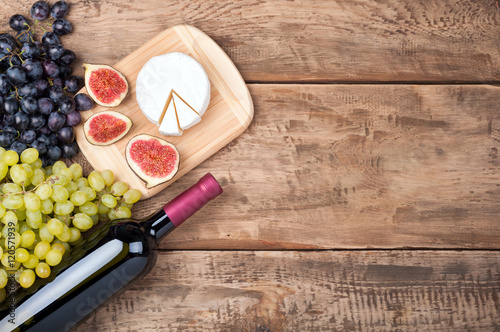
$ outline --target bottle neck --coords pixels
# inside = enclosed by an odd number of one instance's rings
[[[210,201],[218,196],[222,193],[222,189],[213,176],[209,172],[194,185],[185,191],[163,206],[163,208],[142,222],[140,222],[147,235],[153,238],[158,243],[176,227],[177,227],[190,217]]]

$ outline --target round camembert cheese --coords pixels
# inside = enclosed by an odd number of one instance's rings
[[[205,113],[210,101],[210,82],[204,69],[195,59],[183,53],[175,52],[153,57],[144,65],[139,73],[136,83],[136,96],[139,107],[148,120],[157,125],[161,134],[171,136],[179,136],[185,130],[201,121],[201,116]]]

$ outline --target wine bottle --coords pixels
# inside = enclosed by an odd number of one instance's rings
[[[207,203],[222,193],[222,189],[213,176],[209,172],[194,185],[168,203],[163,208],[141,221],[123,219],[115,221],[91,234],[83,243],[72,249],[71,254],[58,270],[54,269],[50,277],[46,279],[38,279],[30,288],[18,290],[4,299],[0,312],[0,331],[35,331],[46,332],[67,331],[106,301],[125,290],[127,286],[143,277],[151,270],[156,260],[156,249],[163,238]]]

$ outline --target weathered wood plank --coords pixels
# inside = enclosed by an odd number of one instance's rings
[[[425,2],[392,0],[388,1],[365,0],[347,1],[318,0],[302,1],[277,0],[215,1],[208,0],[192,1],[131,0],[126,2],[119,0],[95,1],[73,1],[69,18],[74,24],[74,33],[69,37],[63,37],[65,46],[76,51],[81,62],[114,64],[161,31],[176,24],[191,24],[204,31],[218,42],[234,61],[247,81],[260,82],[353,82],[422,81],[471,82],[498,81],[500,77],[500,12],[495,0],[465,1],[454,0]],[[0,20],[6,28],[8,17],[17,12],[27,14],[33,0],[22,0],[12,2],[0,9]]]
[[[109,304],[94,312],[75,332],[96,330],[101,331],[249,331],[424,331],[491,331],[500,329],[500,254],[496,252],[384,251],[272,252],[160,252],[157,265],[147,277]]]
[[[206,172],[211,171],[223,184],[225,193],[173,233],[163,242],[163,248],[192,249],[371,248],[427,247],[432,248],[500,248],[499,202],[500,198],[500,137],[499,88],[491,86],[466,86],[288,85],[250,85],[255,105],[255,119],[244,134],[153,199],[137,204],[136,217],[144,217],[193,183]]]

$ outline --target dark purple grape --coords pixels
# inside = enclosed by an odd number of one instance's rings
[[[2,130],[2,132],[7,133],[14,135],[14,137],[16,137],[18,133],[18,132],[14,127],[10,126],[5,126]]]
[[[14,125],[14,114],[7,114],[7,113],[3,115],[3,119],[1,125],[4,126],[9,126]]]
[[[35,42],[35,39],[32,33],[32,32],[25,30],[27,31],[21,31],[16,34],[16,38],[19,43],[23,44],[29,42]]]
[[[23,15],[17,14],[12,16],[9,20],[9,24],[12,29],[16,31],[21,31],[30,29],[29,28],[29,24],[27,19]]]
[[[22,98],[20,102],[21,110],[25,112],[26,114],[30,114],[31,115],[37,112],[38,108],[38,104],[36,99],[33,97],[24,97],[26,98]]]
[[[0,132],[0,146],[4,148],[9,148],[15,140],[15,136],[11,134],[2,132]]]
[[[18,89],[18,93],[20,97],[24,98],[25,97],[36,97],[37,95],[37,91],[36,87],[34,83],[29,83],[25,84]]]
[[[45,153],[47,152],[47,148],[46,144],[40,142],[38,138],[37,140],[33,141],[33,143],[31,143],[31,147],[37,149],[40,155],[46,154]]]
[[[77,154],[79,150],[77,143],[74,141],[72,142],[67,144],[63,144],[60,146],[62,150],[62,154],[64,158],[68,158],[68,159],[72,158],[77,155]]]
[[[44,115],[38,113],[38,114],[31,115],[29,128],[35,130],[37,130],[43,127],[46,123],[46,119]]]
[[[47,77],[53,78],[58,76],[59,74],[59,68],[56,63],[50,60],[46,60],[42,62],[42,66],[44,74]]]
[[[63,113],[64,114],[68,114],[74,111],[75,111],[76,105],[76,104],[73,98],[69,96],[63,96],[59,102],[59,111]]]
[[[62,155],[62,151],[61,150],[57,145],[53,146],[50,146],[47,150],[47,156],[51,159],[55,160],[59,159]]]
[[[64,83],[63,79],[59,77],[55,77],[52,82],[53,86],[58,86],[62,88],[64,88]]]
[[[47,145],[50,145],[50,141],[49,136],[51,134],[53,134],[53,132],[49,130],[50,131],[46,134],[40,134],[38,138],[37,139],[38,142],[43,143]],[[58,142],[54,143],[57,144],[57,143]]]
[[[64,78],[68,77],[69,76],[73,73],[73,69],[69,66],[61,65],[59,65],[59,77]]]
[[[41,41],[36,41],[34,42],[40,50],[40,54],[43,55],[45,54],[47,50],[47,46],[43,45]]]
[[[35,131],[33,130],[25,130],[20,133],[19,141],[26,144],[31,144],[37,137],[37,135]]]
[[[27,80],[27,76],[25,71],[21,66],[15,65],[9,68],[6,72],[7,77],[10,83],[15,86],[20,86],[24,84]]]
[[[68,92],[75,93],[81,89],[84,85],[84,81],[82,77],[74,75],[71,76],[65,79],[65,86]]]
[[[49,115],[54,110],[55,106],[53,101],[52,100],[52,99],[44,97],[45,98],[40,98],[38,101],[38,113],[45,115]]]
[[[49,88],[49,96],[57,105],[61,99],[61,98],[65,96],[65,93],[62,87],[60,86],[55,85]]]
[[[1,95],[5,95],[9,92],[11,88],[11,84],[6,74],[1,74],[0,77],[0,93]]]
[[[4,56],[3,53],[0,53],[0,72],[3,72],[7,70],[11,65],[8,57]]]
[[[75,136],[74,132],[72,127],[68,127],[66,126],[57,131],[57,140],[61,143],[70,143],[74,140]]]
[[[18,103],[17,98],[13,97],[7,97],[4,101],[3,106],[4,112],[8,113],[9,114],[13,114],[17,112],[19,108],[19,104]]]
[[[65,125],[66,121],[66,116],[63,114],[59,112],[52,112],[49,116],[47,123],[49,128],[50,129],[55,132],[56,131],[60,129]]]
[[[11,46],[13,50],[14,49],[18,46],[16,38],[9,33],[1,33],[0,36],[1,39],[6,39]]]
[[[25,150],[29,147],[25,144],[19,141],[14,141],[10,147],[9,149],[12,150],[16,151],[19,155]]]
[[[18,111],[18,112],[14,114],[14,127],[18,130],[24,130],[28,128],[30,121],[30,116],[26,113],[22,111]]]
[[[68,66],[72,64],[75,60],[76,59],[76,55],[73,51],[66,49],[65,49],[62,55],[58,61],[60,64]]]
[[[44,20],[48,16],[50,9],[50,8],[47,2],[43,1],[37,1],[32,5],[30,13],[32,18],[38,20]]]
[[[59,142],[58,141],[57,134],[54,132],[48,135],[48,141],[47,141],[49,145],[58,145]]]
[[[35,81],[41,79],[43,76],[43,69],[42,64],[38,61],[34,59],[27,59],[22,65],[26,72],[27,78],[31,81]]]
[[[21,49],[21,55],[23,59],[34,58],[38,58],[40,55],[40,50],[35,43],[27,42],[29,43],[24,43]]]
[[[47,93],[48,93],[50,86],[48,82],[44,79],[40,79],[34,82],[37,89],[37,94],[39,97],[44,95]]]
[[[65,1],[58,1],[51,6],[50,13],[53,18],[61,18],[65,17],[68,13],[69,9],[69,4]]]
[[[61,57],[64,51],[64,49],[62,45],[58,44],[59,45],[52,45],[48,47],[47,48],[46,53],[50,60],[56,61],[57,60]]]
[[[22,61],[18,55],[13,55],[9,57],[9,62],[11,65],[11,66],[15,65],[16,66],[22,66]]]
[[[42,38],[42,44],[46,46],[56,45],[60,44],[60,41],[58,37],[55,33],[51,32],[45,32]]]
[[[79,111],[85,111],[89,110],[93,107],[94,103],[93,101],[87,94],[83,93],[78,93],[80,94],[75,95],[74,99],[76,104],[76,110]]]
[[[48,135],[53,132],[49,129],[47,125],[45,126],[44,126],[38,130],[36,131],[38,135]]]
[[[4,54],[8,54],[12,52],[16,47],[16,43],[13,44],[10,40],[6,38],[0,37],[0,52]]]
[[[68,34],[72,31],[72,27],[70,23],[70,22],[63,18],[58,18],[53,22],[52,27],[54,33],[59,36]]]
[[[77,110],[66,115],[66,124],[72,127],[78,126],[81,122],[82,120],[81,115]]]

